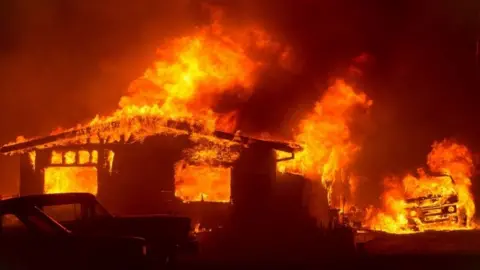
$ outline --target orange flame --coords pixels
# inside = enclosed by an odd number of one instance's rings
[[[132,82],[126,95],[119,100],[119,109],[108,116],[97,116],[85,125],[80,125],[68,131],[89,129],[83,133],[77,133],[74,138],[63,140],[54,144],[39,146],[38,148],[53,146],[59,144],[113,142],[125,140],[142,141],[145,137],[157,134],[188,134],[189,132],[178,129],[171,125],[172,119],[177,123],[188,124],[198,134],[189,137],[193,140],[208,141],[206,146],[200,146],[185,153],[189,160],[198,165],[177,171],[177,182],[178,195],[185,200],[197,200],[200,193],[205,200],[229,201],[229,188],[226,184],[229,180],[220,178],[230,176],[213,168],[208,172],[212,159],[218,159],[226,164],[236,159],[239,155],[225,150],[228,146],[211,136],[212,132],[217,129],[234,131],[236,124],[236,111],[217,113],[213,109],[221,96],[227,94],[243,101],[249,98],[253,91],[257,75],[266,65],[273,64],[286,68],[290,65],[290,49],[273,40],[262,28],[252,25],[241,27],[225,27],[222,23],[222,14],[220,10],[213,10],[211,25],[197,28],[191,35],[175,38],[162,45],[157,51],[156,59],[140,78]],[[55,191],[78,190],[77,186],[66,188],[60,177],[70,178],[76,175],[81,178],[79,169],[69,172],[51,167],[45,175],[47,192]],[[51,164],[81,164],[87,158],[85,153],[67,153],[63,155],[53,152]],[[197,192],[192,191],[193,186],[184,187],[182,183],[200,182],[213,183],[202,185]],[[112,169],[113,151],[107,158],[108,166]],[[94,152],[91,157],[96,162],[99,153]],[[85,174],[91,174],[93,170],[85,167]],[[52,134],[57,134],[65,130],[57,129]],[[16,142],[25,141],[24,137],[19,137]]]
[[[36,166],[35,167],[36,161],[36,151],[31,151],[27,154],[29,155],[29,160],[33,170],[35,170]]]
[[[241,100],[246,100],[251,96],[256,77],[261,68],[267,64],[257,55],[278,55],[279,61],[283,52],[288,49],[282,47],[260,28],[255,26],[242,28],[225,28],[221,23],[222,15],[216,12],[211,25],[199,28],[193,35],[176,38],[160,47],[157,52],[157,59],[150,68],[146,70],[142,77],[134,81],[128,90],[128,95],[122,97],[119,103],[120,109],[108,117],[96,117],[89,125],[101,125],[104,129],[105,124],[120,121],[113,134],[109,134],[113,140],[119,140],[119,134],[128,137],[134,135],[139,138],[165,132],[166,121],[170,119],[201,125],[204,133],[209,134],[216,129],[233,130],[236,122],[236,112],[217,113],[212,110],[221,94],[233,94]]]
[[[317,102],[313,112],[308,115],[300,124],[299,133],[295,136],[295,141],[303,144],[304,150],[296,155],[295,159],[277,164],[279,172],[289,172],[301,174],[312,180],[321,182],[323,187],[327,190],[328,201],[329,205],[333,207],[332,198],[332,190],[333,184],[337,177],[336,175],[340,169],[346,168],[360,149],[358,145],[352,142],[350,131],[348,126],[352,115],[352,109],[356,106],[360,106],[368,109],[372,103],[364,93],[356,93],[352,87],[342,80],[337,80],[334,85],[329,88],[319,102]]]
[[[193,201],[228,202],[230,201],[230,169],[228,168],[205,166],[186,165],[183,161],[176,164],[175,176],[176,190],[175,195],[184,201]]]
[[[394,177],[385,179],[385,191],[383,195],[383,209],[376,214],[367,218],[367,225],[372,229],[385,231],[391,233],[410,233],[427,230],[450,230],[471,229],[475,226],[473,222],[475,211],[474,199],[470,189],[471,185],[471,178],[474,168],[471,153],[466,146],[447,140],[433,143],[432,149],[427,158],[427,165],[432,172],[440,175],[429,175],[422,169],[418,169],[418,178],[410,174],[401,179]],[[450,209],[441,216],[432,215],[428,212],[423,213],[422,211],[441,211],[441,209]],[[459,198],[453,202],[447,201],[451,198]],[[428,218],[436,222],[426,222]],[[424,198],[419,200],[415,198]]]
[[[97,169],[94,167],[45,167],[45,173],[44,177],[45,181],[44,186],[44,193],[48,194],[55,193],[78,192],[85,192],[97,195],[98,184],[97,183]]]

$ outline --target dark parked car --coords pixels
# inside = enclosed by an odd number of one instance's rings
[[[147,246],[145,239],[134,237],[88,236],[80,236],[74,234],[50,217],[37,207],[24,198],[17,198],[0,201],[0,215],[2,223],[0,229],[0,269],[141,269],[147,266],[146,261]]]
[[[99,203],[94,195],[86,193],[65,193],[63,194],[48,194],[24,196],[22,200],[27,200],[32,204],[36,206],[52,217],[65,227],[78,235],[126,236],[131,236],[145,238],[148,246],[148,256],[149,260],[159,263],[173,263],[179,255],[190,254],[195,254],[197,250],[197,242],[191,226],[191,222],[190,218],[168,215],[126,216],[115,216],[111,214]]]

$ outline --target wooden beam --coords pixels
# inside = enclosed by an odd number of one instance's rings
[[[6,145],[0,148],[0,153],[6,154],[12,152],[26,150],[48,144],[52,144],[58,141],[72,139],[89,134],[94,134],[99,131],[106,131],[120,127],[120,121],[113,121],[105,124],[70,130],[61,133],[14,144]],[[259,143],[266,147],[287,152],[297,152],[302,150],[301,145],[277,141],[271,141],[253,138],[241,135],[220,131],[215,131],[212,136],[226,140],[239,140],[242,144],[247,145],[253,143]],[[201,133],[203,127],[200,122],[193,123],[182,121],[168,120],[164,126],[173,130],[184,131],[190,133]],[[161,118],[153,117],[144,118],[136,117],[130,121],[142,121],[147,122],[163,121]],[[89,145],[93,146],[97,144],[81,144],[79,147]],[[114,143],[110,145],[119,145],[119,143]],[[101,144],[104,146],[108,144]]]

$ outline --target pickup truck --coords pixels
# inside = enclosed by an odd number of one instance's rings
[[[467,217],[464,209],[458,205],[459,201],[458,195],[453,189],[451,192],[444,194],[429,194],[425,196],[409,198],[405,199],[408,224],[409,229],[418,230],[420,226],[427,230],[436,226],[447,224],[460,227],[467,227]],[[456,185],[454,179],[448,175],[437,175],[433,174],[429,177],[446,178],[450,180],[452,185]]]
[[[126,216],[116,216],[109,213],[98,201],[94,195],[87,193],[63,193],[61,194],[48,194],[24,196],[22,199],[27,200],[50,216],[57,220],[60,224],[77,235],[91,236],[95,235],[106,236],[123,236],[140,237],[146,239],[148,248],[148,259],[158,264],[165,264],[169,265],[175,262],[179,255],[191,255],[196,253],[198,246],[196,238],[192,228],[190,218],[170,215]]]
[[[0,201],[0,216],[1,220],[0,233],[0,269],[140,269],[148,267],[146,242],[143,238],[133,237],[87,236],[75,235],[34,205],[21,198],[17,198]]]

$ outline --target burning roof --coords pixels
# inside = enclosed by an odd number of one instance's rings
[[[16,142],[4,145],[0,148],[0,152],[6,154],[15,154],[27,152],[32,150],[48,148],[64,145],[99,144],[105,145],[124,144],[140,142],[147,137],[157,135],[170,135],[174,136],[183,135],[189,135],[194,140],[202,140],[211,142],[218,146],[247,145],[251,143],[262,143],[269,146],[270,148],[285,152],[297,152],[302,150],[301,146],[292,142],[283,142],[271,140],[266,140],[220,131],[215,131],[211,134],[206,134],[202,132],[203,126],[198,123],[182,122],[171,120],[167,120],[154,116],[137,117],[128,118],[123,121],[108,122],[97,125],[92,125],[81,128],[75,128],[43,137],[26,140],[22,138]],[[130,131],[126,133],[119,132],[124,129]],[[138,127],[137,131],[131,126]]]
[[[107,116],[98,116],[89,122],[67,130],[58,130],[45,137],[30,139],[19,137],[16,142],[0,147],[0,152],[7,154],[17,154],[39,149],[89,144],[110,146],[140,142],[149,137],[161,135],[184,136],[193,141],[193,149],[188,149],[189,159],[195,161],[195,169],[176,166],[177,183],[201,181],[201,185],[217,186],[212,179],[224,179],[226,174],[222,172],[212,173],[218,165],[228,167],[238,156],[239,148],[255,143],[261,143],[272,149],[290,153],[299,152],[298,159],[279,164],[278,171],[301,174],[320,184],[318,188],[326,188],[329,193],[329,201],[332,207],[331,196],[335,172],[350,165],[360,148],[360,144],[352,142],[349,125],[354,119],[354,107],[369,108],[372,102],[367,96],[342,80],[337,80],[325,91],[318,88],[319,94],[325,92],[316,103],[313,111],[305,117],[298,127],[293,129],[293,139],[295,143],[273,140],[271,136],[254,137],[246,136],[236,131],[239,108],[217,108],[220,100],[226,96],[242,103],[251,98],[261,73],[271,68],[289,71],[293,53],[291,47],[281,43],[256,24],[222,25],[222,11],[213,10],[211,25],[196,28],[191,34],[167,40],[158,50],[156,59],[140,78],[133,81],[126,94],[119,100],[119,109]],[[192,191],[191,187],[183,189],[185,198],[204,197],[209,192]],[[224,200],[226,196],[220,196],[220,201]],[[212,159],[220,162],[212,164]],[[193,181],[200,175],[202,179]]]
[[[202,139],[212,142],[216,145],[225,145],[236,144],[230,141],[235,137],[232,133],[235,131],[237,111],[233,110],[223,113],[215,112],[214,108],[221,95],[232,95],[239,100],[246,100],[251,96],[258,72],[270,65],[283,65],[289,56],[290,48],[277,42],[260,27],[252,25],[226,27],[221,23],[223,15],[221,10],[213,8],[211,24],[196,29],[191,35],[175,38],[166,42],[157,51],[157,58],[141,77],[132,82],[125,96],[121,97],[118,110],[107,116],[97,116],[91,121],[71,129],[54,131],[50,136],[27,140],[22,137],[17,138],[16,142],[1,147],[1,152],[10,154],[61,145],[78,144],[108,144],[138,142],[149,136],[162,134],[177,135],[185,135],[194,134],[194,140]],[[267,142],[277,149],[290,152],[299,149],[298,145],[292,147],[284,143]],[[253,139],[242,137],[244,143]]]
[[[175,166],[176,195],[185,201],[204,200],[222,202],[229,201],[229,169],[243,147],[258,143],[282,152],[297,153],[295,158],[277,164],[277,171],[299,174],[318,184],[313,186],[327,191],[326,198],[315,197],[325,193],[313,192],[310,207],[315,208],[315,201],[327,199],[330,207],[337,208],[341,206],[333,197],[334,184],[348,182],[352,193],[356,192],[359,184],[354,175],[336,177],[339,171],[350,168],[361,148],[361,142],[354,139],[349,125],[358,120],[356,107],[368,112],[373,101],[364,93],[345,81],[338,78],[328,89],[319,89],[320,99],[316,101],[312,111],[306,114],[296,127],[291,128],[293,142],[277,141],[270,136],[255,137],[242,135],[238,128],[239,107],[218,108],[225,95],[241,103],[247,101],[255,91],[260,74],[271,66],[287,71],[292,61],[293,49],[276,40],[261,27],[252,24],[228,26],[222,24],[221,11],[215,10],[210,25],[197,28],[191,33],[167,41],[158,49],[156,58],[151,66],[137,79],[132,82],[126,94],[120,98],[117,110],[106,116],[97,116],[91,121],[66,130],[56,130],[48,136],[30,139],[20,137],[14,142],[0,147],[0,152],[6,154],[29,153],[34,161],[35,150],[88,144],[112,147],[122,145],[139,143],[149,137],[165,135],[186,137],[193,142],[193,148],[187,149],[189,162],[194,161],[192,166],[185,166],[185,160],[180,160]],[[473,198],[470,192],[471,156],[466,146],[444,143],[435,144],[427,164],[434,170],[451,175],[456,181],[455,190],[458,196],[459,205],[465,208],[469,219],[473,218],[474,211]],[[372,228],[392,232],[398,232],[398,225],[404,225],[406,220],[404,187],[408,187],[419,193],[433,186],[437,188],[450,187],[451,183],[440,183],[423,176],[417,178],[410,176],[404,178],[402,184],[395,187],[393,193],[387,186],[384,198],[386,209],[371,219]],[[53,192],[64,192],[64,178],[81,177],[90,179],[96,172],[92,170],[87,174],[71,170],[64,172],[53,166],[45,175],[52,187],[47,189]],[[367,60],[364,55],[354,60],[356,65]],[[350,72],[359,75],[358,68],[352,67]],[[451,157],[464,157],[463,161],[458,160]],[[59,156],[65,159],[66,151]],[[87,189],[95,194],[96,189]],[[303,89],[291,89],[298,92]],[[315,209],[311,209],[315,217]]]

